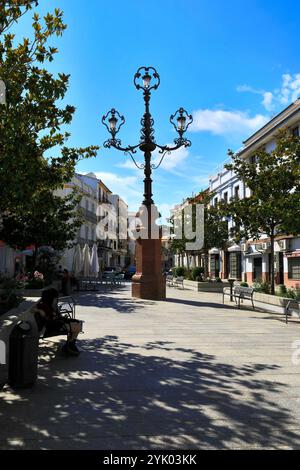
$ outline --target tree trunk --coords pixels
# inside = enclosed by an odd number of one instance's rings
[[[190,273],[190,261],[188,252],[186,252],[187,262],[187,268]]]
[[[33,266],[34,270],[36,270],[37,264],[38,252],[38,248],[36,245],[33,253]]]
[[[209,277],[209,273],[208,258],[208,253],[205,253],[204,260],[204,272],[205,278],[208,278]]]
[[[272,233],[271,237],[270,235],[271,243],[270,264],[270,281],[271,291],[271,295],[275,295],[275,277],[274,256],[275,238],[274,233]]]

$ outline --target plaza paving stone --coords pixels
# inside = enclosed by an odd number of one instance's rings
[[[42,342],[40,348],[39,378],[35,388],[17,392],[7,390],[0,393],[0,449],[257,449],[279,449],[300,448],[300,365],[292,364],[293,342],[300,341],[300,321],[293,321],[287,326],[282,315],[253,311],[247,303],[240,311],[229,302],[222,306],[222,295],[169,289],[167,302],[135,300],[130,297],[130,287],[126,286],[110,292],[84,293],[77,296],[77,316],[85,321],[85,334],[79,337],[82,354],[77,358],[65,358],[60,351],[63,338],[57,338]]]

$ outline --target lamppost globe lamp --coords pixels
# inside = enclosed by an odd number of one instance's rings
[[[143,77],[143,85],[145,89],[149,89],[150,87],[151,79],[151,75],[150,77],[149,73],[146,73]]]
[[[183,136],[193,121],[192,117],[184,108],[180,108],[169,118],[179,136],[174,140],[175,146],[161,145],[155,142],[154,131],[154,120],[151,115],[150,108],[151,91],[157,89],[160,84],[160,77],[154,67],[140,67],[134,77],[134,83],[136,88],[143,91],[145,111],[141,121],[141,138],[138,144],[131,146],[123,147],[121,140],[116,138],[118,133],[125,122],[125,118],[113,108],[101,119],[112,137],[104,143],[104,148],[114,148],[123,152],[131,157],[135,165],[144,172],[144,199],[139,214],[147,212],[147,237],[137,239],[136,258],[137,266],[136,274],[132,279],[132,295],[139,298],[157,300],[165,300],[166,292],[165,280],[162,275],[161,258],[161,235],[153,238],[152,227],[152,222],[158,217],[159,213],[152,198],[152,171],[159,168],[166,155],[183,147],[190,147],[192,142]],[[158,165],[152,164],[152,154],[157,148],[161,157]],[[134,157],[139,149],[144,155],[144,163],[138,163]]]
[[[112,132],[115,132],[116,127],[118,120],[117,118],[113,116],[113,117],[110,118],[109,121],[110,128]]]

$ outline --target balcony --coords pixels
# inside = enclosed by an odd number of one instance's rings
[[[96,213],[86,209],[82,208],[81,207],[83,217],[85,220],[96,225],[98,223],[98,219]]]
[[[106,250],[111,250],[113,249],[112,245],[112,241],[110,240],[98,240],[98,247],[100,251],[103,250],[108,251]]]

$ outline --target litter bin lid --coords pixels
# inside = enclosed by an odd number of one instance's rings
[[[20,321],[17,325],[17,327],[23,331],[29,331],[31,330],[31,326],[29,322]]]

